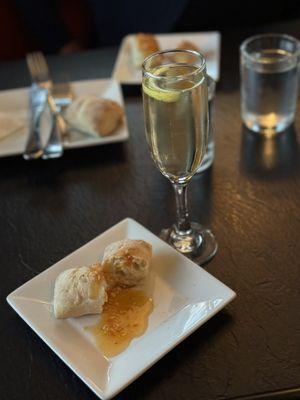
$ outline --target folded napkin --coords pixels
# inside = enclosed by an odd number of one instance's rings
[[[0,140],[1,140],[12,134],[13,134],[19,131],[26,126],[27,122],[27,118],[28,112],[25,110],[21,110],[17,112],[13,111],[15,112],[5,111],[7,112],[0,111]]]

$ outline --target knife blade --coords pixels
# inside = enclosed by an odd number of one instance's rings
[[[24,152],[22,157],[27,160],[36,159],[42,156],[43,152],[39,129],[41,117],[46,105],[48,92],[47,88],[42,87],[35,83],[32,83],[29,90],[29,98],[30,120],[28,131],[27,139]]]
[[[62,138],[66,131],[66,125],[62,116],[60,113],[60,108],[56,106],[55,100],[50,92],[48,92],[47,101],[52,117],[50,134],[44,149],[42,157],[44,159],[56,158],[62,156],[64,150],[62,142]]]

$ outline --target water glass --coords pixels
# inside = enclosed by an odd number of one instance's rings
[[[294,120],[298,93],[298,63],[300,47],[298,40],[290,36],[281,34],[265,34],[252,37],[243,42],[240,48],[241,97],[241,110],[243,122],[250,130],[261,133],[268,137],[271,137],[278,132],[285,130]]]
[[[204,171],[210,167],[214,160],[214,141],[213,122],[212,124],[213,118],[213,114],[214,100],[216,88],[216,83],[213,78],[211,78],[208,74],[207,76],[208,98],[209,123],[208,141],[207,146],[206,152],[200,166],[197,171],[197,173],[200,173]]]

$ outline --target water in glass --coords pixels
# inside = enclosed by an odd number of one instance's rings
[[[252,55],[252,62],[246,59],[242,59],[241,68],[242,83],[241,88],[242,104],[242,118],[248,128],[254,131],[263,133],[270,136],[277,132],[282,131],[292,123],[294,119],[298,89],[298,65],[290,52],[282,49],[266,49]]]

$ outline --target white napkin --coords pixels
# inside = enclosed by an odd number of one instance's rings
[[[26,110],[21,110],[17,112],[5,111],[7,112],[0,111],[0,140],[1,140],[10,135],[19,131],[23,128],[24,128],[27,123],[28,113]]]

